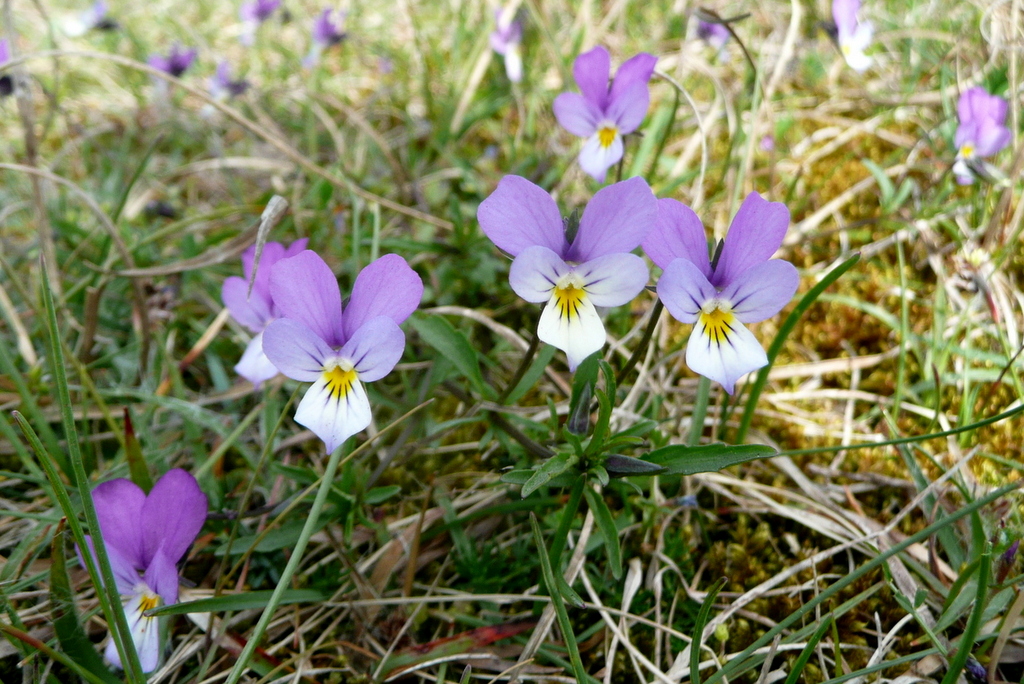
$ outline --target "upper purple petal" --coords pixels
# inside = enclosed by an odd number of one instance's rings
[[[144,503],[140,518],[135,519],[142,531],[144,567],[149,567],[158,550],[162,551],[172,566],[181,559],[200,531],[206,519],[208,503],[195,478],[189,473],[181,469],[171,469],[157,481]]]
[[[857,13],[860,7],[860,0],[833,0],[832,7],[833,17],[840,35],[852,35],[857,25]]]
[[[609,88],[608,84],[610,73],[610,56],[607,50],[602,46],[597,46],[589,51],[578,56],[574,62],[573,73],[577,84],[584,97],[603,111],[608,101]]]
[[[410,316],[420,304],[424,288],[420,277],[401,256],[389,254],[379,258],[365,267],[356,278],[350,300],[344,312],[344,324],[345,338],[349,338],[369,320],[384,315],[399,325]]]
[[[655,264],[664,269],[675,259],[682,258],[691,261],[709,280],[712,274],[707,240],[704,228],[700,220],[690,208],[677,200],[667,198],[657,200],[658,216],[654,228],[649,232],[642,245],[644,251]]]
[[[251,297],[248,296],[248,282],[244,279],[236,276],[232,276],[224,280],[222,288],[222,300],[234,319],[255,333],[260,332],[273,317],[272,310],[273,303],[268,292],[265,296],[254,289]]]
[[[494,192],[479,205],[477,216],[482,230],[498,247],[514,257],[525,248],[538,245],[546,247],[560,256],[564,255],[568,246],[565,239],[562,220],[555,202],[546,191],[524,178],[507,174],[499,183]]]
[[[405,335],[394,320],[386,316],[379,316],[369,320],[354,333],[341,351],[340,356],[350,360],[358,373],[360,381],[371,382],[382,378],[388,374],[400,360],[405,348]]]
[[[745,199],[732,222],[712,279],[713,284],[719,288],[724,288],[746,271],[771,258],[781,245],[789,225],[790,213],[784,203],[767,201],[755,192],[751,192]]]
[[[576,93],[566,92],[557,96],[553,104],[554,113],[560,125],[574,135],[581,137],[588,137],[594,133],[603,117],[603,113],[591,101]]]
[[[603,188],[597,192],[585,208],[578,232],[564,260],[581,263],[608,254],[628,252],[636,248],[644,239],[657,220],[657,201],[644,178],[636,177]]]
[[[982,127],[976,139],[976,152],[977,156],[984,157],[992,156],[1000,151],[1010,143],[1012,136],[1008,128],[994,124],[990,124]]]
[[[755,323],[772,317],[790,302],[799,285],[799,276],[796,269],[790,262],[779,259],[773,259],[757,265],[742,274],[722,291],[722,296],[730,301],[733,311],[741,323]]]
[[[284,318],[273,321],[263,333],[262,346],[263,352],[279,371],[290,378],[305,382],[315,382],[322,374],[325,361],[336,355],[337,350],[332,348],[320,337],[299,321]]]
[[[141,569],[146,566],[142,531],[139,524],[146,496],[139,486],[124,477],[102,483],[93,489],[92,495],[100,527],[100,532],[106,547],[116,549],[134,568]]]
[[[270,289],[276,307],[282,316],[301,322],[331,347],[340,348],[345,340],[342,316],[340,291],[333,272],[320,256],[308,249],[292,257],[280,260],[270,271]]]
[[[612,97],[606,112],[608,118],[612,120],[618,128],[620,134],[629,134],[638,128],[645,118],[649,105],[649,90],[646,82],[633,81],[617,95]]]
[[[0,64],[5,63],[10,60],[10,49],[9,44],[7,38],[3,39],[0,39]]]
[[[107,554],[115,584],[119,594],[129,594],[142,579],[135,567],[135,562],[127,557],[116,547],[106,544]],[[85,535],[85,542],[93,561],[96,562],[96,556],[93,541],[91,535]],[[76,544],[76,551],[83,568],[86,564],[81,549]]]
[[[640,83],[646,87],[652,75],[658,59],[649,53],[639,53],[622,64],[617,71],[610,92],[609,98],[612,102],[619,97],[635,84]]]

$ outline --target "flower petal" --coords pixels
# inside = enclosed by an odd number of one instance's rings
[[[165,605],[176,604],[178,599],[179,577],[176,565],[161,548],[157,550],[144,576],[145,583],[162,598]]]
[[[523,67],[522,56],[519,44],[516,42],[508,44],[508,48],[504,55],[504,63],[507,77],[509,78],[510,82],[517,83],[521,82],[523,73]]]
[[[603,110],[608,100],[608,84],[610,72],[610,56],[607,50],[602,46],[597,46],[587,52],[580,54],[574,62],[573,71],[574,77],[584,97]]]
[[[135,586],[141,581],[141,577],[135,568],[133,563],[115,547],[108,545],[106,548],[108,557],[118,593],[123,594],[130,593]],[[96,557],[91,535],[86,535],[85,539],[87,547],[94,561]],[[76,551],[83,569],[86,565],[80,548],[76,545]]]
[[[144,605],[150,600],[146,595],[146,589],[136,591],[123,606],[134,645],[138,654],[142,671],[147,673],[156,670],[160,661],[159,622],[157,618],[143,616]],[[111,659],[108,648],[108,658],[117,667],[121,667],[115,647],[114,652],[115,657]]]
[[[873,58],[865,54],[862,49],[859,49],[855,46],[845,45],[843,52],[844,58],[848,65],[858,73],[862,73],[868,69],[873,63]]]
[[[764,200],[757,192],[751,192],[745,199],[732,221],[712,281],[716,287],[723,288],[751,268],[769,259],[779,248],[789,225],[790,213],[784,203]]]
[[[205,523],[209,503],[194,477],[183,469],[171,469],[157,481],[147,497],[142,509],[141,518],[136,518],[135,523],[141,526],[142,532],[144,568],[150,566],[158,550],[162,551],[172,566],[180,560],[193,542]]]
[[[649,53],[639,53],[620,65],[617,71],[610,90],[609,99],[612,103],[636,84],[642,84],[645,91],[652,75],[658,59]]]
[[[622,159],[624,148],[621,135],[616,133],[610,145],[606,147],[602,143],[598,132],[587,139],[578,157],[578,161],[582,169],[599,183],[603,183],[608,169],[616,164]]]
[[[222,287],[222,300],[234,319],[254,333],[261,331],[272,317],[271,309],[272,303],[269,297],[264,298],[254,290],[251,298],[249,296],[247,280],[236,276],[226,278]]]
[[[799,285],[799,275],[795,267],[787,261],[775,259],[759,264],[743,274],[722,291],[721,296],[729,301],[736,316],[742,323],[755,323],[774,316],[790,302]]]
[[[278,369],[269,359],[263,351],[262,345],[263,333],[261,332],[250,341],[240,360],[234,367],[236,373],[252,383],[255,389],[259,388],[262,382],[274,378],[278,373]]]
[[[586,262],[573,269],[582,278],[587,295],[594,306],[607,307],[623,305],[635,298],[645,287],[649,278],[649,270],[642,258],[632,254],[621,253],[606,255]]]
[[[274,303],[283,316],[301,322],[331,347],[340,347],[344,341],[340,291],[334,274],[321,257],[312,251],[306,250],[292,257],[280,261],[273,266],[270,273],[270,288]]]
[[[388,254],[377,259],[361,270],[354,283],[351,298],[344,312],[344,337],[349,338],[368,321],[379,316],[387,317],[399,324],[406,320],[420,304],[424,289],[421,277],[411,268],[403,257],[393,254]]]
[[[524,178],[507,174],[499,183],[494,192],[479,205],[477,216],[482,230],[495,245],[514,257],[528,247],[539,245],[544,246],[560,255],[564,254],[568,246],[565,239],[561,216],[554,200],[546,191]]]
[[[278,319],[271,323],[263,334],[262,347],[269,360],[283,374],[293,379],[306,382],[313,382],[321,375],[325,361],[336,354],[335,350],[302,323],[289,319]]]
[[[327,378],[323,375],[308,389],[296,410],[295,421],[308,428],[325,443],[327,454],[331,453],[348,438],[364,429],[370,424],[371,416],[370,406],[364,389],[358,379],[353,380],[344,392],[333,392],[329,389]]]
[[[658,283],[657,292],[659,297],[672,316],[683,323],[694,323],[704,303],[716,296],[717,291],[696,265],[686,259],[676,259],[668,265]]]
[[[687,345],[686,356],[686,363],[691,370],[721,384],[729,394],[733,394],[736,381],[745,374],[767,365],[768,359],[762,347],[753,334],[737,321],[734,321],[724,340],[710,338],[706,329],[699,321],[694,327]]]
[[[556,289],[542,313],[537,331],[539,339],[565,352],[570,370],[575,371],[576,367],[590,355],[601,349],[605,341],[605,331],[601,320],[589,298],[585,295],[580,299],[573,302],[559,301],[559,293]]]
[[[709,256],[708,244],[704,228],[700,220],[690,208],[677,200],[666,198],[657,200],[658,216],[654,226],[642,243],[643,250],[654,263],[664,269],[675,259],[680,258],[689,260],[709,279],[712,274]]]
[[[116,549],[132,568],[145,568],[143,533],[138,523],[147,497],[142,489],[128,479],[120,478],[101,483],[91,491],[105,547],[109,550]]]
[[[998,125],[988,119],[980,129],[979,134],[976,140],[976,144],[975,155],[979,157],[989,157],[999,152],[1010,143],[1012,137],[1009,129],[1004,126]]]
[[[548,301],[555,286],[560,278],[568,273],[570,268],[558,255],[546,247],[534,246],[524,250],[516,257],[511,266],[509,276],[509,283],[514,292],[528,302],[539,303]]]
[[[616,124],[620,133],[624,135],[635,131],[643,121],[648,110],[650,97],[647,82],[632,82],[627,88],[611,99],[607,111],[607,117]]]
[[[657,201],[644,178],[637,177],[608,186],[598,191],[587,205],[582,216],[578,233],[566,257],[567,261],[585,262],[595,258],[609,254],[630,252],[640,244],[657,221]]]
[[[591,136],[597,129],[598,124],[603,117],[602,112],[590,101],[577,93],[567,92],[557,96],[553,104],[554,114],[559,124],[569,132],[574,135],[585,138]]]
[[[359,379],[364,382],[371,382],[386,376],[400,360],[405,348],[405,335],[396,322],[385,316],[379,316],[368,321],[353,334],[340,352],[341,357],[350,361],[359,375]]]
[[[840,35],[852,34],[857,24],[857,13],[860,7],[860,0],[833,0],[832,7],[833,19],[835,22]]]

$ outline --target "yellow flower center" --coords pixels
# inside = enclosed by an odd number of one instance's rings
[[[327,389],[332,397],[338,400],[345,398],[352,389],[354,383],[357,379],[357,373],[349,362],[344,361],[324,370],[323,376],[326,382]]]
[[[560,318],[570,319],[579,317],[580,311],[587,294],[582,282],[573,272],[559,280],[553,292],[556,307]]]
[[[734,332],[733,323],[735,319],[731,305],[727,300],[712,299],[704,303],[698,316],[698,321],[702,328],[702,332],[711,342],[720,347],[724,343],[728,342],[730,332]]]
[[[598,130],[598,134],[599,142],[602,147],[607,148],[611,146],[618,132],[616,128],[612,126],[606,125]]]
[[[969,142],[963,145],[960,149],[959,153],[962,158],[970,159],[974,155],[975,149],[974,145]]]
[[[160,597],[156,594],[144,592],[140,600],[139,611],[143,613],[157,607],[160,603]]]

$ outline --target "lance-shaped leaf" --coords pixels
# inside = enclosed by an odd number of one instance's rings
[[[774,448],[762,445],[728,445],[722,443],[699,446],[673,445],[650,452],[645,460],[665,467],[668,474],[692,475],[697,473],[716,472],[730,466],[762,458],[769,458],[779,454]]]
[[[545,461],[534,473],[531,477],[523,486],[521,494],[524,499],[557,476],[567,472],[578,463],[579,458],[576,454],[560,453]]]

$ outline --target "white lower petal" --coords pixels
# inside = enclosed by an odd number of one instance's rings
[[[854,44],[847,43],[840,46],[847,64],[858,73],[866,71],[873,64],[873,58],[865,54],[862,48]]]
[[[605,333],[603,324],[592,302],[582,290],[572,290],[567,295],[567,291],[556,287],[542,314],[538,328],[539,339],[565,352],[567,356],[570,369],[574,371],[577,366],[590,355],[601,349],[605,341]]]
[[[520,46],[516,43],[512,43],[508,47],[504,55],[504,61],[506,73],[510,81],[516,83],[520,82],[522,78],[523,68]]]
[[[765,351],[752,333],[748,330],[730,312],[710,318],[704,312],[698,316],[687,345],[686,360],[688,367],[695,372],[721,384],[729,394],[733,394],[736,381],[745,374],[767,365],[768,361]]]
[[[362,384],[354,370],[344,370],[338,367],[324,373],[307,391],[296,410],[295,421],[313,431],[324,443],[329,454],[348,438],[366,428],[371,422],[370,404]]]
[[[144,612],[158,606],[162,603],[159,597],[144,583],[140,583],[132,594],[122,597],[124,611],[134,645],[138,654],[142,671],[148,673],[157,669],[160,658],[159,625],[158,618],[144,616]],[[112,637],[107,645],[104,655],[111,664],[118,668],[124,669]]]
[[[599,182],[603,182],[608,169],[620,161],[623,155],[623,145],[622,136],[616,131],[610,135],[604,132],[611,129],[603,125],[599,125],[597,132],[587,139],[579,155],[579,161],[581,168]]]
[[[248,380],[258,389],[261,383],[274,377],[278,374],[278,369],[267,357],[263,351],[262,339],[263,333],[261,332],[250,341],[240,360],[234,367],[235,373]]]

